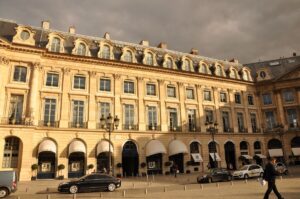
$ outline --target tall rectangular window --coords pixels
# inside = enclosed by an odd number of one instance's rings
[[[271,94],[267,93],[268,94],[264,94],[262,95],[263,99],[263,103],[264,105],[268,105],[272,104],[272,98]]]
[[[156,94],[156,85],[154,84],[147,84],[147,95],[155,96]]]
[[[24,96],[22,95],[11,95],[10,103],[9,116],[9,123],[12,124],[21,124],[22,120],[23,108],[23,104]]]
[[[226,93],[221,92],[220,95],[220,102],[227,102],[227,97]]]
[[[85,84],[86,78],[82,76],[74,76],[74,88],[77,89],[85,89]]]
[[[100,81],[100,91],[104,91],[109,92],[111,91],[111,80],[109,79],[105,79],[101,78]]]
[[[213,111],[211,110],[205,110],[206,123],[207,122],[213,122],[214,118],[213,115]]]
[[[283,91],[283,97],[285,102],[293,102],[294,100],[294,94],[292,90],[287,90]]]
[[[155,130],[157,127],[157,108],[154,106],[149,106],[148,109],[148,129],[151,130]]]
[[[84,117],[84,101],[74,100],[73,103],[73,118],[72,120],[74,125],[78,126],[83,127]]]
[[[190,88],[188,88],[187,87],[186,92],[187,99],[195,99],[194,93],[194,89]]]
[[[56,105],[56,99],[45,99],[44,112],[44,125],[47,126],[53,126],[55,122]]]
[[[173,108],[169,108],[168,110],[169,114],[169,127],[171,131],[176,130],[178,126],[178,120],[177,113],[177,109]]]
[[[110,111],[110,103],[105,102],[101,102],[100,105],[100,119],[102,116],[106,119],[109,115]]]
[[[196,110],[194,109],[189,109],[188,112],[188,125],[189,129],[187,130],[192,131],[196,131]]]
[[[286,110],[287,114],[287,118],[288,122],[290,128],[293,128],[298,126],[297,117],[297,110],[295,109],[288,109]]]
[[[124,81],[124,93],[133,94],[134,94],[134,82],[130,81]]]
[[[248,104],[250,105],[254,105],[254,100],[253,95],[248,95]]]
[[[239,112],[237,114],[237,120],[238,124],[239,132],[244,132],[245,130],[244,124],[244,120],[243,113]]]
[[[258,131],[257,126],[256,114],[254,113],[250,113],[250,118],[251,122],[252,132],[254,132],[254,133]]]
[[[172,97],[175,98],[176,96],[176,88],[173,86],[167,86],[167,93],[168,97]]]
[[[46,86],[57,87],[58,87],[58,85],[59,75],[54,73],[47,73]]]
[[[204,100],[207,101],[212,101],[211,92],[212,91],[206,91],[208,90],[204,91]]]
[[[14,71],[13,80],[19,82],[26,82],[27,70],[27,68],[22,66],[15,66]]]
[[[267,127],[268,129],[272,129],[276,126],[276,122],[275,118],[274,113],[273,111],[266,111],[265,114]]]
[[[241,104],[241,97],[240,93],[236,93],[235,96],[235,103],[237,104]]]
[[[132,129],[134,124],[134,105],[126,104],[124,106],[125,112],[124,110],[125,118],[125,129]]]
[[[222,115],[223,129],[224,132],[229,132],[230,130],[229,114],[229,112],[225,111],[224,111],[222,111]]]

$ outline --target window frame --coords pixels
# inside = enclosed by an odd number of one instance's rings
[[[194,88],[187,87],[186,90],[186,99],[191,100],[195,100],[195,92]],[[189,98],[189,93],[190,91],[192,96],[190,97]]]
[[[227,93],[225,92],[220,92],[220,102],[225,103],[227,103]],[[225,96],[225,100],[222,100],[222,96],[221,98],[222,94]]]
[[[177,96],[176,90],[176,86],[172,85],[167,85],[167,97],[170,98],[176,98]],[[169,95],[171,94],[171,90],[170,90],[171,88],[174,92],[173,91],[174,95]]]
[[[234,98],[235,96],[235,104],[242,104],[241,94],[239,93],[235,93]]]
[[[146,83],[146,95],[149,96],[156,96],[156,92],[157,94],[156,89],[156,84],[152,83]],[[154,87],[154,89],[150,90],[152,89],[149,90],[150,87]],[[152,90],[154,90],[154,94],[153,91]]]
[[[247,95],[248,105],[252,105],[250,106],[255,105],[254,102],[254,96],[251,94],[249,94]],[[250,104],[250,102],[251,102],[251,103]]]
[[[99,82],[99,91],[102,92],[111,92],[112,88],[111,90],[111,79],[110,78],[100,77]],[[105,82],[109,82],[109,88],[108,89],[106,88],[108,83],[105,83]],[[104,85],[105,86],[101,86],[101,82],[104,82]],[[102,87],[103,89],[104,90],[101,89]]]
[[[28,67],[19,65],[15,65],[14,68],[13,75],[12,73],[12,78],[13,82],[23,83],[27,83],[28,71]],[[16,72],[18,73],[16,78],[15,80]],[[16,70],[18,69],[19,71],[17,72]],[[26,71],[23,71],[24,70]]]
[[[203,97],[204,101],[211,101],[209,102],[213,101],[212,98],[212,94],[211,90],[204,90],[203,93]],[[208,98],[206,98],[206,93],[209,93]]]
[[[59,79],[60,74],[56,72],[53,72],[50,71],[46,72],[46,75],[45,86],[50,87],[55,87],[55,88],[59,87],[59,85],[60,77]],[[56,76],[57,76],[57,85],[54,85],[53,80],[54,80],[53,75]],[[52,75],[50,85],[47,85],[48,81],[48,75]]]
[[[86,83],[87,77],[83,75],[77,74],[78,75],[74,75],[73,78],[73,89],[80,90],[86,90],[87,86],[86,87],[87,81]],[[84,80],[84,88],[81,88],[81,81],[79,81],[78,89],[76,84],[76,82],[75,84],[76,78],[83,78]]]
[[[135,89],[136,91],[135,86],[135,82],[131,80],[124,80],[123,83],[123,93],[126,94],[135,94]],[[130,85],[132,85],[132,88],[130,88]]]

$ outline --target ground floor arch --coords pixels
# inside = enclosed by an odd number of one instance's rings
[[[108,172],[112,167],[113,169],[114,161],[113,155],[114,149],[111,143],[107,140],[101,140],[97,145],[96,154],[97,162],[97,166],[96,168],[98,172],[103,172],[105,173]],[[111,158],[111,165],[109,165],[109,158]]]
[[[169,149],[169,161],[173,162],[172,163],[172,165],[170,168],[170,172],[177,172],[177,169],[180,173],[184,173],[184,154],[188,153],[188,150],[186,146],[182,141],[175,139],[176,140],[172,140],[169,144],[168,151]]]
[[[163,170],[163,154],[166,154],[166,150],[163,144],[158,140],[152,139],[154,140],[150,140],[146,145],[145,151],[146,153],[146,159],[147,173],[150,174],[162,174]]]
[[[268,148],[269,156],[272,157],[276,157],[277,159],[277,161],[284,162],[283,154],[282,143],[281,141],[275,138],[274,138],[268,141]]]
[[[292,156],[291,157],[291,163],[296,165],[300,165],[300,137],[298,136],[294,137],[291,141]]]
[[[236,159],[235,146],[233,142],[229,141],[225,143],[224,147],[225,153],[225,157],[226,165],[227,169],[235,170],[236,168]]]
[[[69,144],[68,151],[68,178],[77,178],[81,177],[86,174],[85,173],[86,161],[85,162],[86,156],[86,147],[84,143],[80,140],[74,140]]]
[[[217,142],[215,141],[211,141],[210,143],[209,141],[208,147],[209,155],[208,153],[209,157],[209,162],[207,166],[209,168],[217,168],[218,166],[218,162],[222,161],[221,160],[220,155],[219,157],[217,146]]]
[[[10,136],[5,138],[4,148],[3,155],[2,164],[2,168],[13,168],[18,170],[19,172],[21,165],[21,158],[22,148],[22,144],[21,140],[17,137],[13,136]]]
[[[38,151],[38,165],[37,178],[40,179],[51,179],[55,178],[55,175],[57,168],[56,169],[57,163],[56,157],[57,151],[57,146],[55,142],[53,140],[49,139],[45,139],[39,144]]]
[[[123,176],[137,176],[139,172],[139,155],[138,153],[136,144],[132,141],[127,141],[124,145],[122,151],[122,160]]]

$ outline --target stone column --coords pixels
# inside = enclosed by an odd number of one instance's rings
[[[168,124],[167,120],[168,116],[167,115],[166,106],[165,102],[166,96],[165,81],[163,80],[159,80],[159,93],[160,101],[160,105],[161,123],[160,121],[161,127],[161,131],[168,131]]]
[[[219,99],[219,89],[217,87],[213,87],[213,96],[215,107],[215,114],[216,114],[215,118],[215,122],[217,122],[219,127],[220,130],[220,128],[222,123],[220,111],[219,104],[220,100]]]
[[[9,61],[8,59],[4,57],[0,57],[0,72],[1,70],[0,77],[1,80],[0,83],[0,118],[4,117],[8,117],[8,115],[5,115],[5,106],[6,98],[5,100],[6,94],[6,88],[5,90],[6,83],[8,83],[10,75],[9,74]]]
[[[38,124],[39,114],[38,116],[39,111],[40,110],[38,110],[40,106],[39,105],[40,100],[38,92],[39,86],[40,85],[39,80],[39,75],[41,68],[40,63],[33,63],[32,66],[32,72],[30,85],[29,104],[29,108],[28,115],[26,116],[30,117],[31,120],[33,125],[37,125]]]
[[[95,129],[96,127],[96,122],[97,124],[96,118],[98,119],[96,114],[98,109],[97,106],[95,98],[95,95],[97,91],[97,85],[96,72],[93,71],[89,73],[89,78],[90,82],[89,87],[89,96],[88,111],[89,109],[88,116],[88,128],[91,129]]]
[[[144,97],[145,93],[144,78],[142,77],[138,77],[138,91],[137,89],[138,95],[138,123],[139,127],[138,127],[140,131],[142,131],[146,130],[145,121],[145,112]]]
[[[260,110],[262,110],[261,103],[260,93],[261,92],[257,91],[254,96],[255,102],[254,102],[257,108],[256,111],[257,109],[257,125],[259,129],[260,127],[261,131],[259,132],[263,132],[264,121],[263,118],[264,118],[263,116],[263,112]]]
[[[245,125],[243,126],[247,127],[248,131],[248,133],[253,133],[251,124],[251,120],[249,111],[248,106],[248,97],[247,92],[243,91],[242,92],[242,96],[243,102],[242,102],[244,106],[245,114]]]
[[[69,121],[71,120],[70,115],[70,110],[71,104],[69,96],[69,92],[71,88],[71,82],[70,69],[68,68],[64,68],[63,71],[62,97],[61,98],[61,107],[65,107],[61,109],[61,111],[60,115],[61,115],[59,124],[60,128],[67,128],[68,126]]]
[[[228,89],[228,95],[231,113],[231,127],[233,128],[233,132],[238,132],[238,128],[236,119],[236,115],[234,105],[235,107],[235,101],[234,94],[232,89]]]
[[[186,115],[185,100],[185,91],[183,83],[179,82],[181,83],[178,83],[179,91],[180,109],[180,113],[181,119],[180,118],[182,128],[182,132],[187,132],[188,130],[188,123]]]
[[[122,88],[121,75],[117,74],[115,74],[114,77],[114,93],[115,91],[114,98],[114,106],[115,116],[119,116],[117,117],[121,120],[119,120],[119,126],[118,128],[119,130],[122,129],[123,119],[121,103],[121,98]]]
[[[201,85],[196,85],[196,89],[198,105],[199,119],[197,121],[197,125],[201,128],[201,132],[206,132],[205,119],[204,112],[202,104],[203,100],[203,93],[201,87]]]

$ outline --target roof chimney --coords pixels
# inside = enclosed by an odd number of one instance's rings
[[[110,40],[110,35],[107,31],[104,35],[104,38],[108,40]]]
[[[147,46],[149,46],[149,41],[143,40],[140,42],[140,45]]]
[[[296,52],[293,52],[293,55],[294,57],[297,56]]]
[[[42,21],[41,25],[43,29],[48,30],[50,29],[50,22],[45,20],[46,21]]]
[[[75,34],[75,29],[76,31],[75,26],[70,26],[69,29],[69,33],[71,34]]]
[[[238,63],[237,64],[239,63],[237,59],[233,58],[228,62]]]
[[[198,50],[193,48],[192,47],[190,54],[197,55],[198,55]]]
[[[161,42],[160,44],[159,42],[158,48],[167,49],[167,44],[163,42]]]

